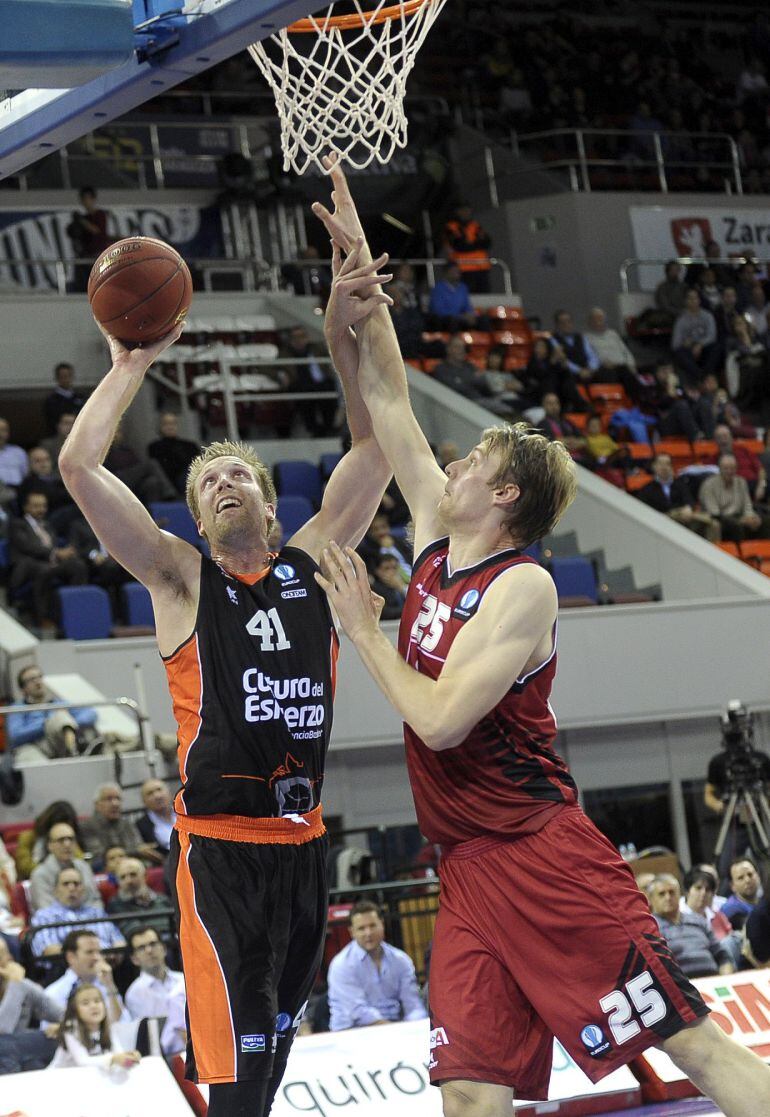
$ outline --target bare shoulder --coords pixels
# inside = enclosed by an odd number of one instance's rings
[[[553,580],[546,570],[534,563],[519,563],[502,570],[486,590],[478,616],[486,618],[486,625],[490,628],[506,629],[515,626],[526,625],[541,629],[549,628],[557,617],[558,599]]]

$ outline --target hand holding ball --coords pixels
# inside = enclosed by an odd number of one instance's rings
[[[189,268],[177,251],[163,241],[153,238],[138,236],[118,241],[103,252],[94,263],[89,278],[87,292],[94,317],[109,334],[129,345],[153,342],[163,337],[184,319],[191,303],[193,290]]]

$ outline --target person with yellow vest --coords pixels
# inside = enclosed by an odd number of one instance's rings
[[[454,207],[454,217],[446,223],[443,233],[443,243],[446,256],[460,267],[462,278],[472,293],[485,293],[489,291],[490,283],[490,265],[489,249],[491,242],[490,236],[472,215],[471,207],[463,202]]]

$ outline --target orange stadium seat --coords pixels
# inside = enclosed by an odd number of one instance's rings
[[[692,450],[696,461],[702,461],[707,458],[716,456],[718,452],[718,447],[716,442],[712,440],[703,439],[694,441],[692,445]]]
[[[760,439],[735,439],[734,445],[742,447],[755,454],[759,454],[763,452],[765,448],[763,441]]]
[[[731,555],[736,558],[740,558],[741,556],[739,545],[735,542],[729,541],[715,543],[717,547],[726,553]]]
[[[588,393],[592,402],[598,401],[616,403],[626,406],[630,406],[631,402],[628,398],[622,384],[618,383],[608,383],[606,384],[592,384],[588,385]]]
[[[649,443],[639,442],[631,442],[623,444],[632,460],[637,461],[650,461],[654,455],[655,451]]]
[[[564,418],[580,431],[585,430],[588,420],[588,413],[584,412],[571,412],[564,414]]]
[[[520,322],[525,319],[523,308],[500,305],[486,308],[476,308],[478,313],[485,315],[494,322],[504,321],[508,323],[513,323]]]
[[[693,454],[692,447],[688,439],[682,438],[669,438],[661,439],[655,446],[655,452],[670,455],[672,459],[672,464],[675,470],[692,463],[694,459]]]
[[[759,561],[770,561],[770,540],[745,540],[740,545],[740,554],[742,559],[753,564],[758,564]]]
[[[430,375],[434,372],[436,368],[441,362],[442,358],[420,358],[420,366],[424,372]]]
[[[626,476],[626,490],[630,493],[635,493],[654,479],[652,474],[643,471],[633,474]]]

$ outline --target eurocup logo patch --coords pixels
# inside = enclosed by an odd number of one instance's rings
[[[280,581],[285,582],[295,578],[296,573],[295,568],[288,564],[282,563],[274,567],[274,574]]]
[[[602,1055],[611,1048],[611,1044],[605,1038],[603,1031],[598,1025],[590,1024],[583,1028],[580,1034],[581,1040],[587,1049],[591,1057],[598,1057]]]
[[[452,615],[457,618],[463,620],[469,619],[476,612],[481,596],[480,591],[474,588],[466,591],[453,611]]]

